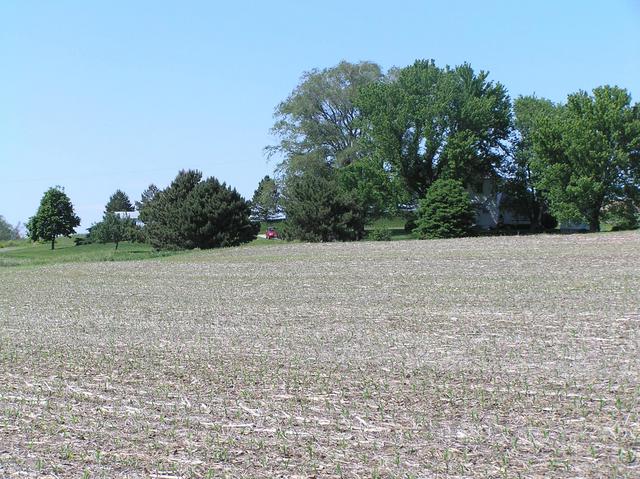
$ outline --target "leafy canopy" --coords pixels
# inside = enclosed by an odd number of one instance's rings
[[[570,95],[565,106],[557,106],[555,114],[542,116],[535,121],[532,137],[534,156],[531,162],[536,187],[548,197],[553,214],[563,221],[587,222],[591,231],[599,231],[601,215],[605,209],[625,204],[637,207],[640,196],[640,105],[631,105],[631,97],[627,91],[618,87],[604,86],[594,89],[591,95],[583,91]]]
[[[120,242],[132,239],[135,235],[136,226],[134,222],[131,218],[120,216],[111,212],[107,212],[104,216],[102,221],[92,226],[90,230],[90,237],[100,243],[115,243],[116,251]]]
[[[7,222],[5,218],[0,214],[0,241],[9,240],[14,240],[20,238],[20,228],[21,226],[19,222],[16,226],[13,226]]]
[[[413,198],[423,198],[431,184],[439,178],[453,178],[465,182],[494,173],[499,168],[511,128],[510,101],[504,86],[487,80],[489,74],[482,71],[476,74],[468,63],[452,68],[438,68],[433,60],[419,60],[410,66],[391,72],[387,81],[375,83],[361,89],[356,104],[361,110],[366,136],[373,151],[388,162],[389,169],[403,181],[405,187]]]
[[[304,74],[300,83],[287,99],[278,105],[274,114],[276,121],[271,132],[280,139],[278,144],[267,148],[269,154],[281,153],[284,157],[284,167],[291,158],[311,154],[322,159],[328,164],[339,167],[349,164],[364,154],[359,141],[362,131],[358,123],[359,111],[354,102],[362,87],[380,81],[383,76],[379,65],[369,62],[351,63],[344,61],[334,67],[321,70],[314,69]]]
[[[559,110],[554,103],[546,99],[533,96],[520,96],[514,102],[514,129],[512,154],[507,157],[502,169],[503,183],[501,188],[502,192],[507,194],[507,201],[501,204],[507,204],[514,210],[529,216],[532,229],[537,230],[551,226],[555,226],[555,219],[551,217],[548,211],[548,202],[543,191],[538,190],[534,181],[532,166],[534,159],[533,137],[536,122],[543,118],[550,118],[558,114]]]
[[[75,233],[75,229],[80,223],[80,219],[74,212],[72,204],[70,200],[61,187],[53,187],[45,192],[35,215],[31,218],[27,224],[28,236],[34,241],[42,240],[51,242],[51,249],[55,248],[55,238],[58,236],[68,236]]]

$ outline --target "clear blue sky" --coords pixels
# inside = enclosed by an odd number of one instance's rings
[[[470,62],[475,69],[490,70],[490,78],[506,85],[512,97],[532,93],[562,102],[570,92],[610,83],[629,89],[635,101],[640,101],[640,0],[432,1],[319,1],[222,2],[206,1],[55,1],[5,0],[0,3],[0,212],[10,223],[24,222],[35,213],[44,190],[53,185],[64,186],[82,220],[82,230],[99,220],[109,195],[120,187],[135,201],[151,181],[164,188],[181,168],[197,168],[236,187],[243,196],[250,198],[260,178],[274,170],[263,155],[263,147],[275,141],[269,134],[274,107],[291,92],[304,70],[333,66],[341,60],[371,60],[385,68],[408,65],[418,58],[434,58],[439,65]]]

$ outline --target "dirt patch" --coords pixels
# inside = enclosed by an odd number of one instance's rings
[[[66,264],[25,270],[0,269],[0,476],[8,477],[368,477],[639,477],[640,299],[640,236],[632,232],[594,235],[509,237],[435,241],[377,242],[311,245],[282,243],[270,248],[233,248],[142,262]]]

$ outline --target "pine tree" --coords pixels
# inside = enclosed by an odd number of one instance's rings
[[[127,194],[122,191],[118,189],[110,198],[105,208],[105,213],[122,212],[126,211],[129,212],[134,211],[134,207],[133,207]]]
[[[180,172],[176,178],[168,188],[157,193],[154,198],[145,208],[145,227],[149,241],[156,249],[177,249],[206,248],[233,246],[253,240],[257,236],[258,226],[250,221],[250,204],[234,189],[212,177],[202,181],[202,172],[190,170]]]

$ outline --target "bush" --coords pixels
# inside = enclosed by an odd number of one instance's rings
[[[377,227],[372,230],[368,233],[368,238],[374,241],[390,241],[392,237],[391,232],[388,228],[381,227]]]
[[[470,233],[474,218],[474,212],[469,195],[465,190],[461,182],[454,180],[444,180],[440,179],[432,184],[425,197],[420,202],[415,232],[422,238],[453,238],[466,236]]]
[[[91,244],[93,243],[92,237],[91,239],[90,235],[88,236],[78,236],[74,238],[74,245],[77,246]]]

